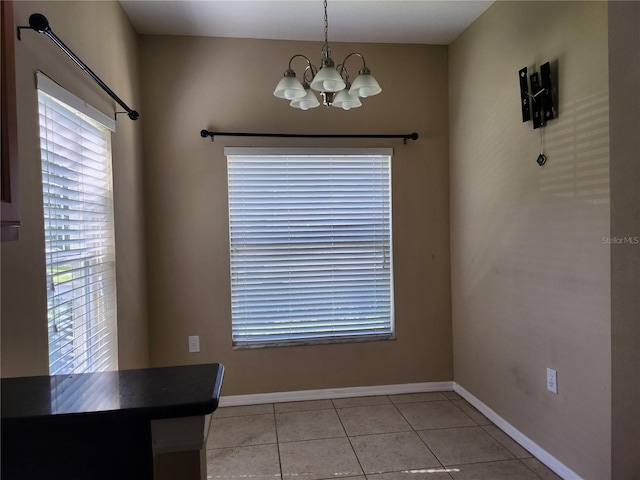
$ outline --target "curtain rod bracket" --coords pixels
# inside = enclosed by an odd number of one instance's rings
[[[130,108],[82,61],[55,35],[51,29],[47,19],[43,14],[35,13],[29,17],[29,26],[17,26],[17,38],[21,41],[21,29],[31,29],[48,37],[91,78],[114,100],[125,110],[131,120],[136,120],[140,117],[138,112]],[[123,112],[116,112],[116,119],[118,113],[125,113]]]
[[[117,115],[122,114],[127,114],[128,117],[132,120],[137,120],[139,117],[139,113],[134,110],[129,111],[131,112],[123,111],[116,111],[114,114],[115,119],[117,120]]]
[[[249,137],[265,137],[288,138],[402,138],[405,145],[408,140],[416,140],[419,138],[419,134],[415,132],[408,134],[372,134],[368,135],[348,134],[293,134],[271,133],[253,133],[231,132],[215,132],[201,129],[200,134],[202,138],[211,137],[212,142],[215,136],[226,136]]]
[[[206,138],[209,136],[211,137],[211,142],[214,142],[214,137],[215,133],[203,129],[200,133],[201,137]]]

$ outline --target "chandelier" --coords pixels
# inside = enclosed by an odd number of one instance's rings
[[[328,44],[328,27],[327,0],[324,0],[324,44],[322,48],[322,55],[321,66],[319,71],[304,54],[295,54],[289,61],[289,65],[274,92],[274,96],[291,101],[289,106],[303,110],[318,107],[320,103],[312,90],[318,91],[322,97],[324,105],[337,107],[348,110],[362,106],[360,99],[375,95],[383,91],[371,73],[362,54],[355,52],[348,54],[342,62],[336,66],[331,57],[331,50]],[[354,81],[350,84],[349,75],[345,65],[347,60],[352,57],[359,57],[362,61],[362,67]],[[306,60],[306,64],[301,83],[296,77],[295,71],[291,68],[293,60],[300,57]]]

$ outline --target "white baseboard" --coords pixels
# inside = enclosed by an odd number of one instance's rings
[[[251,405],[269,403],[315,400],[383,395],[390,395],[444,391],[453,391],[455,382],[430,382],[403,384],[374,386],[353,387],[326,389],[280,392],[256,394],[221,396],[219,404],[220,407]]]
[[[454,391],[457,393],[483,414],[497,426],[506,433],[545,465],[565,480],[583,480],[581,477],[536,443],[514,427],[489,407],[468,391],[458,384],[454,382]]]

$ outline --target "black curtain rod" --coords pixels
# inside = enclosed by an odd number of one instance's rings
[[[29,28],[46,35],[61,49],[90,77],[112,98],[125,110],[131,120],[136,120],[140,117],[138,112],[129,108],[104,82],[71,51],[52,31],[47,19],[43,14],[35,13],[29,17],[29,26],[17,26],[17,38],[21,41],[21,30]],[[119,114],[124,112],[115,112]]]
[[[378,134],[363,135],[355,134],[292,134],[270,133],[250,133],[228,132],[214,132],[206,130],[201,130],[200,134],[202,138],[211,137],[213,142],[215,136],[226,136],[249,137],[265,137],[288,138],[402,138],[405,145],[408,140],[416,140],[420,137],[416,132],[409,134],[390,134],[392,135]]]

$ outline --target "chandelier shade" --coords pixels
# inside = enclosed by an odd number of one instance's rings
[[[344,110],[348,110],[362,106],[361,102],[357,95],[350,94],[350,89],[347,87],[338,93],[335,97],[332,106],[341,108]]]
[[[274,96],[289,100],[304,97],[306,93],[302,83],[295,77],[295,72],[289,69],[285,73],[284,77],[278,83],[274,92]]]
[[[369,69],[363,68],[360,72],[359,76],[354,80],[350,90],[350,95],[364,98],[379,94],[382,90],[376,79],[371,75]]]
[[[341,76],[335,68],[333,62],[322,67],[311,83],[311,88],[320,92],[338,92],[344,89],[346,85],[345,81],[343,80]]]
[[[325,39],[322,49],[321,69],[316,68],[305,55],[297,54],[290,58],[288,68],[279,82],[274,92],[274,96],[285,99],[290,100],[290,106],[304,110],[317,107],[320,103],[311,89],[320,92],[325,106],[333,105],[348,110],[362,106],[359,97],[364,98],[379,94],[382,90],[378,82],[372,75],[362,54],[355,52],[348,54],[342,62],[336,66],[331,57],[331,50],[328,43],[328,27],[327,0],[324,0],[324,27]],[[347,60],[353,56],[358,56],[362,61],[362,67],[351,85],[346,67]],[[305,58],[306,64],[302,81],[297,80],[295,72],[292,68],[292,61],[298,57]]]
[[[309,109],[319,107],[320,103],[315,95],[310,88],[308,84],[303,84],[305,91],[305,96],[298,98],[294,99],[290,102],[290,106],[294,108],[298,108],[304,111]]]

